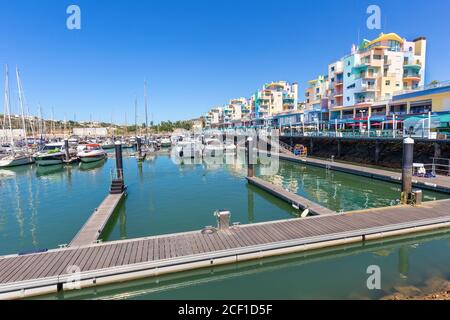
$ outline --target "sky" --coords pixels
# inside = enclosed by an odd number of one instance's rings
[[[154,121],[191,119],[200,116],[213,107],[225,104],[232,98],[249,96],[268,82],[282,80],[298,82],[302,94],[307,81],[327,72],[327,65],[350,52],[351,45],[365,38],[372,39],[383,33],[395,32],[410,40],[422,35],[428,38],[426,82],[450,80],[450,37],[449,32],[450,0],[419,1],[363,0],[317,1],[286,0],[282,1],[250,0],[146,0],[0,0],[0,62],[3,68],[0,89],[4,91],[4,65],[9,64],[11,96],[14,112],[18,110],[18,92],[13,70],[19,66],[26,99],[31,113],[37,114],[38,103],[42,105],[44,116],[49,117],[53,108],[55,119],[112,121],[116,123],[134,123],[134,100],[138,100],[138,122],[144,122],[144,79],[148,82],[149,119]],[[376,3],[381,9],[382,30],[369,30],[366,25],[367,7]],[[81,30],[70,30],[66,27],[67,7],[73,3],[81,8]]]

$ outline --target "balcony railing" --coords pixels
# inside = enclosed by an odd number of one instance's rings
[[[444,82],[435,83],[423,86],[420,86],[414,89],[408,90],[410,89],[398,91],[394,93],[394,96],[396,96],[404,94],[413,92],[426,90],[438,88],[446,87],[450,86],[450,81],[442,81]]]

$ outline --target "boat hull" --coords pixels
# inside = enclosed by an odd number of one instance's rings
[[[63,161],[62,157],[60,158],[36,158],[35,160],[37,165],[40,166],[49,166],[61,164],[63,163]]]
[[[106,158],[106,154],[102,154],[104,155],[88,156],[83,156],[79,157],[81,162],[86,163],[90,163],[100,161]]]
[[[0,168],[13,167],[31,164],[35,162],[34,161],[32,157],[22,157],[24,158],[14,159],[4,159],[0,160]]]

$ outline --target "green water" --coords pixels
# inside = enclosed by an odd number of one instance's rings
[[[381,292],[367,292],[365,285],[365,269],[369,264],[382,263],[386,271],[385,286],[390,289],[400,281],[416,284],[431,276],[448,276],[448,248],[449,236],[440,237],[430,236],[407,245],[409,260],[413,270],[406,280],[398,274],[398,255],[405,250],[403,245],[386,249],[388,245],[381,245],[370,252],[352,248],[344,250],[345,256],[334,252],[320,254],[322,259],[300,256],[293,256],[256,263],[201,270],[195,272],[164,277],[99,289],[103,294],[87,290],[75,294],[91,299],[100,296],[119,298],[293,298],[340,297],[377,298]],[[282,201],[246,183],[244,175],[245,169],[238,165],[177,165],[167,156],[158,156],[138,165],[135,158],[124,158],[125,178],[129,194],[121,204],[102,237],[104,241],[194,230],[216,223],[212,213],[218,209],[229,209],[232,213],[232,221],[244,224],[297,217],[298,212]],[[0,255],[46,248],[54,248],[61,244],[69,243],[107,193],[115,164],[113,158],[96,164],[40,168],[32,166],[0,170]],[[400,188],[393,184],[281,161],[278,173],[274,176],[265,178],[305,197],[337,211],[359,209],[396,204]],[[426,200],[442,199],[447,195],[425,191]]]
[[[286,161],[280,161],[279,169],[277,174],[270,176],[260,176],[264,179],[289,191],[297,194],[337,212],[390,206],[399,204],[399,199],[401,191],[400,185],[373,179],[364,178],[354,175]],[[448,195],[431,191],[423,190],[423,201],[433,201],[448,198]]]

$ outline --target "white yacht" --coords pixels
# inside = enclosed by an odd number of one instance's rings
[[[21,152],[15,152],[8,155],[0,159],[0,168],[8,167],[12,167],[31,164],[35,162],[32,156],[26,152],[19,151]]]
[[[89,163],[99,161],[105,159],[107,156],[106,152],[103,149],[100,144],[88,144],[84,150],[80,151],[77,155],[81,161],[81,162],[85,163]]]
[[[45,145],[44,148],[37,152],[33,156],[37,165],[42,166],[46,166],[53,165],[62,164],[65,156],[64,148],[64,144],[60,142],[56,143],[50,143]]]
[[[161,143],[160,141],[161,147],[168,148],[166,147],[171,147],[172,143],[171,139],[167,137],[163,137],[162,139],[161,137]]]

